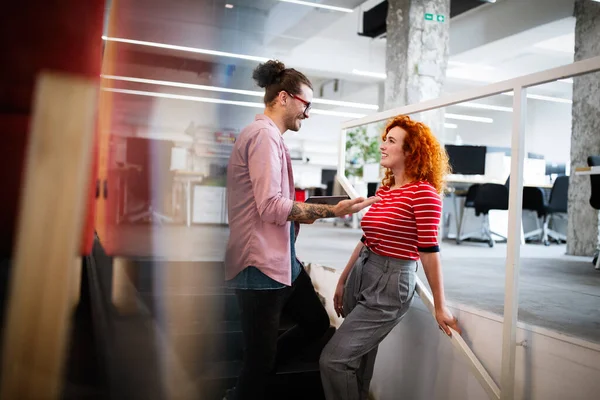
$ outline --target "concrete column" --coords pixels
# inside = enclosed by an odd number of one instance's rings
[[[574,78],[573,91],[572,122],[571,151],[571,171],[568,208],[568,218],[567,253],[573,255],[580,255],[591,256],[598,245],[599,225],[598,212],[591,207],[589,203],[591,189],[589,176],[576,176],[573,171],[575,167],[587,165],[587,156],[600,154],[600,73],[593,73]],[[575,7],[576,26],[575,31],[575,61],[581,60],[600,55],[600,3],[588,0],[576,0]]]
[[[416,103],[435,98],[441,95],[446,73],[449,50],[449,34],[450,0],[389,0],[389,6],[387,20],[386,78],[385,89],[385,109]],[[425,112],[419,116],[415,116],[430,126],[440,140],[444,140],[443,110]]]

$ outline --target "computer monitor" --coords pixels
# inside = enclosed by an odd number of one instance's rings
[[[554,175],[554,174],[558,176],[562,175],[566,175],[566,163],[562,163],[548,162],[550,161],[546,162],[545,175]]]
[[[456,145],[446,145],[445,148],[448,154],[453,174],[472,175],[484,175],[485,173],[486,152],[487,150],[486,146]]]

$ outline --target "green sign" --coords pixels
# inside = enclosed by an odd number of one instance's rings
[[[437,20],[437,22],[445,22],[445,16],[440,14],[436,14],[436,15],[429,13],[425,13],[424,18],[424,19],[428,21],[432,21]]]

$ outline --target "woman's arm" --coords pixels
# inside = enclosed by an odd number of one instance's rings
[[[363,242],[359,240],[359,242],[353,251],[348,262],[341,275],[339,281],[343,284],[345,284],[346,280],[358,258],[360,252],[364,246]]]
[[[461,330],[458,326],[457,320],[446,307],[446,302],[443,284],[443,277],[439,252],[421,252],[419,253],[426,277],[433,294],[436,319],[441,329],[450,337],[452,334],[449,328],[452,328],[460,334]]]
[[[358,258],[361,251],[364,245],[360,240],[352,253],[348,262],[339,279],[334,296],[334,308],[338,316],[345,316],[343,308],[343,298],[346,280]]]

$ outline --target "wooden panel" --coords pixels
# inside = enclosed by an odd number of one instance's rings
[[[20,208],[8,307],[3,353],[2,376],[0,398],[5,399],[51,399],[59,397],[66,340],[68,334],[72,297],[73,263],[80,245],[88,182],[97,94],[97,81],[50,73],[41,73],[35,92],[31,129],[26,157],[25,176]]]

